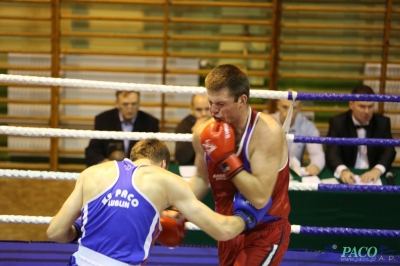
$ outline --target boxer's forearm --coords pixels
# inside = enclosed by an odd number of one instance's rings
[[[204,182],[205,181],[201,178],[196,176],[194,176],[190,179],[189,184],[192,190],[196,196],[196,198],[200,200],[203,199],[203,198],[208,190],[208,183]]]

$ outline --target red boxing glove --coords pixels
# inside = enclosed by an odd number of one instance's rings
[[[242,161],[236,156],[235,151],[235,137],[234,132],[232,128],[228,123],[222,122],[212,122],[204,128],[200,136],[200,141],[204,150],[211,159],[219,165],[225,174],[227,180],[232,178],[242,170],[244,169]]]
[[[157,242],[164,246],[173,247],[179,246],[182,242],[185,236],[185,223],[186,219],[179,212],[171,211],[166,211],[168,212],[163,211],[160,218],[160,222],[162,227],[162,230],[157,238]],[[172,216],[170,212],[175,212]]]

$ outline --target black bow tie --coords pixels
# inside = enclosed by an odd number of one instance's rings
[[[369,125],[355,125],[356,131],[358,129],[362,129],[360,128],[367,130],[369,127]]]

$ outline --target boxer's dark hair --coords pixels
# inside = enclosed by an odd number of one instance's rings
[[[168,168],[170,161],[170,153],[168,148],[165,143],[159,140],[154,138],[145,139],[138,142],[134,145],[131,151],[130,155],[130,159],[133,161],[140,159],[146,158],[152,161],[153,163],[158,164],[165,160]]]
[[[231,64],[223,64],[225,65],[220,65],[213,69],[207,76],[205,80],[205,86],[208,91],[216,92],[226,88],[229,90],[229,94],[235,98],[235,102],[237,102],[240,96],[245,95],[247,96],[247,99],[249,99],[250,88],[250,84],[247,76],[243,70],[236,66]]]

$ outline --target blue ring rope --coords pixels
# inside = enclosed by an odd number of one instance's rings
[[[318,100],[341,101],[365,101],[386,102],[400,102],[400,95],[378,94],[355,94],[333,93],[318,93],[298,92],[297,95],[296,100],[311,100],[309,101]],[[292,92],[288,92],[288,100],[293,100],[293,96]]]
[[[347,138],[325,137],[302,136],[301,136],[294,135],[293,142],[304,143],[317,143],[324,144],[347,145],[351,145],[358,146],[356,145],[378,146],[400,146],[400,139],[391,139],[369,138]]]
[[[356,192],[365,192],[386,193],[400,193],[400,186],[389,186],[367,185],[359,185],[337,184],[318,184],[318,191],[335,191]]]
[[[334,227],[316,227],[304,226],[300,226],[300,234],[319,235],[329,235],[352,236],[358,236],[379,237],[396,238],[400,238],[400,230],[390,230],[368,229],[358,229],[354,228]]]

